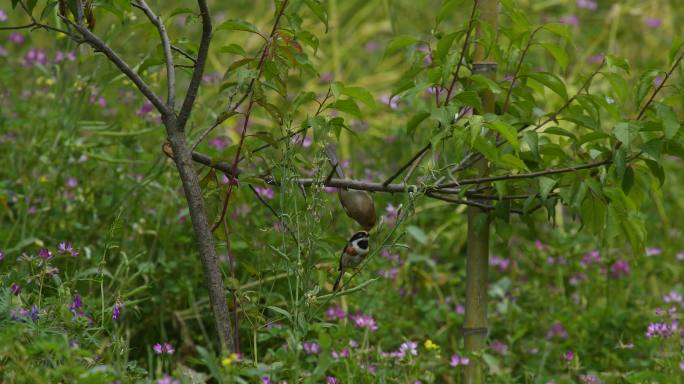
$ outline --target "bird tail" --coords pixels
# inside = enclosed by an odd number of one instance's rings
[[[333,288],[333,292],[337,291],[339,287],[341,281],[344,274],[344,270],[340,270],[340,272],[334,284]]]

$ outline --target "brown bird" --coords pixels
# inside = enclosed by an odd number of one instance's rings
[[[372,229],[376,223],[377,218],[373,199],[368,192],[359,190],[349,190],[341,187],[338,192],[338,196],[341,204],[346,214],[362,226],[366,230]],[[329,145],[325,148],[326,154],[338,177],[342,180],[346,178],[337,158],[334,145]]]
[[[347,268],[357,268],[369,253],[369,234],[365,231],[361,231],[354,234],[348,241],[340,256],[339,270],[339,274],[333,286],[333,291],[336,291],[339,287],[341,280]]]

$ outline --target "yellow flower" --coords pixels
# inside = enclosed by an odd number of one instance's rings
[[[440,347],[434,343],[431,339],[427,339],[424,343],[425,348],[429,350],[438,350]]]
[[[238,360],[238,355],[235,353],[233,353],[228,356],[229,357],[224,358],[221,362],[224,367],[227,367],[231,365]]]
[[[50,86],[54,85],[56,83],[55,79],[51,78],[49,78],[44,81],[45,85]]]

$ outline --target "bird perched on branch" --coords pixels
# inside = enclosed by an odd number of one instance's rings
[[[83,11],[83,16],[87,25],[88,29],[92,31],[95,26],[95,18],[93,12],[93,0],[59,0],[59,12],[62,16],[66,18],[70,18],[70,14],[72,15],[74,20],[78,20],[78,14],[77,5],[76,1],[80,1],[82,5]]]
[[[358,267],[368,254],[369,250],[369,234],[365,231],[361,231],[354,234],[348,241],[340,256],[339,270],[339,274],[333,286],[333,292],[338,289],[343,276],[347,269]]]
[[[340,188],[338,191],[338,197],[343,208],[348,216],[357,222],[367,231],[373,228],[376,223],[376,212],[373,200],[371,196],[368,192],[359,190],[351,190]],[[334,168],[334,171],[340,179],[346,178],[337,158],[335,149],[333,145],[328,145],[325,149],[327,157]]]

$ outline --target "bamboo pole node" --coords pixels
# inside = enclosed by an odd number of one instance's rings
[[[496,73],[497,69],[498,66],[496,62],[490,62],[485,61],[481,62],[476,62],[472,64],[473,72],[473,73],[478,74],[487,74]]]
[[[488,327],[474,327],[472,328],[468,327],[464,327],[463,326],[462,331],[463,336],[478,335],[485,334],[485,336],[488,332]]]

